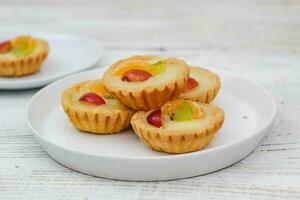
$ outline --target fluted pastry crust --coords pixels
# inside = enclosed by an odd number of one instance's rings
[[[212,116],[211,118],[205,127],[197,127],[192,130],[183,130],[185,129],[177,130],[170,130],[153,126],[147,122],[146,118],[152,111],[147,112],[141,111],[135,113],[131,120],[131,124],[137,136],[149,147],[154,150],[159,151],[170,153],[183,153],[195,151],[199,150],[205,147],[209,144],[212,139],[214,135],[221,127],[224,121],[224,112],[220,108],[207,104],[199,103],[200,107],[207,108],[203,110],[210,110]]]
[[[182,93],[180,94],[180,98],[183,99],[198,101],[204,103],[210,103],[216,96],[220,89],[221,85],[220,79],[219,79],[218,75],[217,75],[210,71],[206,69],[198,67],[191,67],[190,76],[191,76],[196,80],[199,82],[199,86],[195,88],[188,92]]]
[[[27,56],[15,57],[10,57],[2,56],[0,60],[0,76],[9,77],[17,77],[24,76],[36,73],[41,68],[42,64],[47,57],[49,49],[48,44],[45,40],[35,39],[37,43],[40,47],[37,51]]]
[[[175,58],[168,58],[163,60],[166,64],[170,64],[179,66],[179,72],[173,80],[167,82],[161,83],[148,84],[144,87],[140,88],[127,88],[124,85],[120,86],[113,83],[115,82],[111,80],[114,75],[116,68],[125,63],[128,62],[144,63],[155,59],[159,59],[159,57],[151,56],[133,56],[127,59],[120,60],[113,64],[105,73],[103,77],[103,81],[106,88],[109,91],[120,101],[124,104],[133,109],[138,110],[147,110],[154,109],[159,107],[166,102],[170,100],[178,98],[180,94],[183,90],[187,79],[189,74],[189,68],[187,64],[183,61]],[[165,76],[169,75],[166,72]],[[132,83],[135,84],[140,84],[138,83]]]
[[[74,93],[79,91],[81,87],[83,87],[88,81],[83,82],[74,85],[70,88],[64,91],[61,99],[61,103],[66,114],[68,115],[69,119],[76,128],[82,131],[94,133],[99,134],[108,134],[117,133],[129,127],[131,118],[134,112],[134,111],[126,108],[122,109],[108,109],[106,110],[104,109],[100,111],[96,109],[93,109],[93,105],[90,108],[77,106],[72,103],[72,99],[71,97]]]

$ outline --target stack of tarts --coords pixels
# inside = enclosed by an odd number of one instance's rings
[[[200,150],[209,144],[215,134],[221,127],[224,121],[224,112],[219,108],[210,104],[217,94],[220,88],[220,80],[217,75],[205,69],[197,67],[190,67],[182,60],[174,58],[163,58],[155,56],[134,56],[129,58],[117,61],[104,73],[102,80],[95,80],[78,83],[65,90],[62,96],[62,105],[72,124],[78,129],[82,131],[99,134],[107,134],[118,133],[127,128],[131,125],[137,136],[149,147],[154,150],[170,153],[185,153]]]
[[[39,71],[44,61],[47,57],[49,49],[47,41],[27,36],[20,36],[13,39],[1,42],[0,43],[0,76],[9,77],[17,77],[29,75],[33,74]]]

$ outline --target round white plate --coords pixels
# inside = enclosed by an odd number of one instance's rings
[[[21,77],[10,78],[0,77],[0,89],[23,89],[40,87],[45,85],[64,76],[69,75],[76,72],[96,66],[99,61],[102,54],[102,48],[98,46],[96,42],[90,39],[80,36],[76,35],[58,34],[29,34],[32,36],[38,37],[44,39],[48,41],[50,50],[48,56],[39,72],[35,74],[27,76]],[[4,37],[2,36],[0,41],[14,37],[14,35],[10,35]]]
[[[105,69],[98,69],[77,74],[56,82],[44,88],[34,95],[29,104],[27,110],[27,121],[28,125],[33,131],[35,136],[43,146],[50,156],[58,162],[68,167],[77,171],[96,176],[115,179],[128,180],[139,180],[143,181],[166,180],[176,179],[195,176],[215,171],[228,166],[240,160],[250,153],[264,136],[274,117],[276,108],[273,98],[261,87],[251,82],[230,74],[220,71],[215,71],[221,78],[222,84],[222,88],[217,97],[213,103],[222,108],[225,112],[225,123],[208,147],[203,150],[196,152],[184,154],[174,155],[164,153],[156,152],[147,148],[130,129],[119,134],[102,136],[80,132],[74,128],[68,120],[60,104],[60,100],[63,90],[72,84],[80,81],[100,78]]]

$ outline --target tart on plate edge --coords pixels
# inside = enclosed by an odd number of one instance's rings
[[[0,76],[9,77],[17,77],[29,75],[38,72],[47,56],[49,51],[48,43],[44,40],[27,36],[19,36],[14,39],[6,41],[0,43]]]

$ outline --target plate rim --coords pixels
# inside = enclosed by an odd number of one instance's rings
[[[93,60],[90,65],[87,65],[86,67],[75,70],[71,72],[64,73],[64,74],[48,76],[44,78],[31,79],[25,80],[19,83],[1,83],[1,80],[0,83],[0,90],[23,90],[28,89],[39,88],[52,83],[63,78],[67,77],[92,68],[96,66],[100,61],[103,56],[103,47],[95,40],[82,34],[66,33],[43,32],[37,32],[35,33],[29,33],[29,34],[34,36],[43,37],[43,35],[46,37],[52,37],[61,38],[59,37],[77,38],[82,39],[87,41],[95,47],[97,48],[97,55],[96,59]],[[9,79],[9,77],[0,77],[1,78],[5,78]],[[16,85],[17,86],[12,86],[12,85]],[[26,84],[23,86],[21,85]]]
[[[141,156],[132,157],[128,156],[114,156],[93,154],[79,151],[68,148],[50,141],[38,131],[31,125],[29,117],[30,113],[30,109],[34,101],[41,93],[45,91],[49,88],[59,84],[69,79],[73,79],[77,76],[81,76],[86,73],[87,74],[89,73],[103,71],[108,68],[99,68],[97,69],[89,70],[68,76],[51,83],[34,94],[31,98],[26,107],[25,113],[26,123],[33,133],[35,137],[36,137],[40,140],[63,150],[71,152],[71,153],[80,154],[84,156],[90,156],[100,158],[112,159],[127,160],[155,160],[178,159],[186,157],[195,157],[215,151],[220,151],[224,149],[232,147],[250,139],[264,132],[273,122],[275,118],[277,111],[277,107],[276,102],[274,98],[263,86],[258,83],[245,78],[233,73],[217,69],[211,68],[206,68],[208,69],[213,71],[213,72],[226,74],[242,80],[254,85],[264,92],[264,94],[268,97],[271,102],[272,109],[272,113],[270,117],[265,124],[248,136],[226,144],[216,147],[209,149],[181,154],[171,154],[163,156],[155,157],[157,156],[149,156],[145,157]]]

